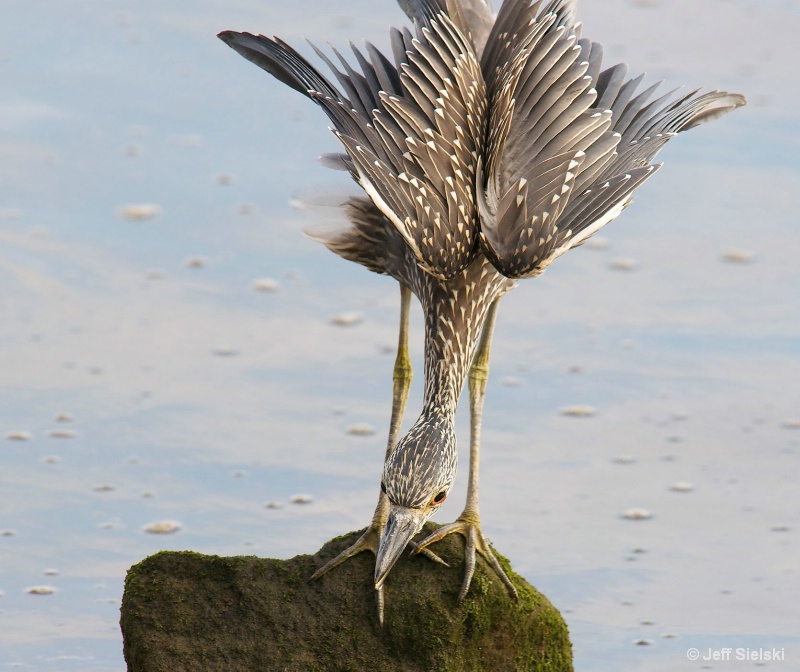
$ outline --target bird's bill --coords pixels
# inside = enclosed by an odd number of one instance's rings
[[[382,533],[377,554],[375,574],[375,588],[380,589],[390,571],[412,538],[422,527],[428,517],[424,510],[412,509],[391,504],[386,524]]]

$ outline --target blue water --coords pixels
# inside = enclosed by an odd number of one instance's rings
[[[336,258],[301,232],[324,212],[293,209],[290,200],[333,196],[354,187],[314,162],[319,153],[338,149],[322,114],[238,56],[213,36],[228,27],[343,45],[349,36],[386,44],[386,26],[403,18],[391,2],[155,2],[6,2],[0,29],[0,566],[0,669],[123,671],[118,612],[126,568],[161,548],[283,557],[315,551],[327,538],[366,525],[375,500],[389,410],[398,295],[395,283]],[[646,2],[581,0],[586,34],[605,43],[609,60],[622,59],[677,84],[726,88],[747,94],[750,106],[671,143],[663,154],[667,164],[624,215],[600,234],[607,246],[577,249],[504,299],[498,322],[485,415],[481,491],[485,533],[563,611],[571,629],[578,671],[751,670],[755,661],[689,661],[687,649],[785,648],[785,660],[762,665],[793,670],[800,659],[797,557],[800,526],[800,309],[798,154],[794,42],[800,28],[795,0],[682,0]],[[421,404],[421,316],[412,314],[412,353],[418,370],[406,422]],[[122,207],[157,205],[157,216],[138,222],[120,217]],[[453,519],[464,492],[465,454],[457,490],[437,520]],[[566,418],[558,410],[578,403],[594,407],[594,417]],[[172,535],[148,534],[143,527],[162,520],[181,524]],[[348,311],[364,317],[357,326],[337,327],[330,319]],[[653,519],[633,522],[621,516],[629,508],[646,508]],[[354,436],[347,429],[361,422],[376,428],[372,436]],[[277,281],[275,293],[254,291],[259,277]],[[745,264],[724,260],[730,251],[745,253]],[[25,592],[43,584],[56,590],[45,596]],[[634,261],[633,270],[614,270],[619,259]],[[314,497],[307,505],[289,501],[303,492]],[[459,418],[460,443],[466,445],[466,418]],[[676,482],[693,484],[690,493],[671,490]]]

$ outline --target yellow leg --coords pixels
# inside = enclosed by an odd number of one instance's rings
[[[410,289],[401,283],[401,305],[397,355],[395,361],[393,379],[393,403],[386,452],[386,457],[396,443],[401,425],[413,375],[408,349],[408,322],[411,293]],[[311,578],[317,579],[349,558],[363,551],[370,551],[377,553],[378,543],[387,518],[388,508],[388,499],[382,491],[370,525],[355,543],[316,571]]]

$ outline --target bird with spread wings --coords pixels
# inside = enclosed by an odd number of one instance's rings
[[[348,227],[323,235],[320,240],[340,256],[398,280],[401,288],[401,321],[391,420],[378,504],[371,523],[358,542],[315,572],[320,576],[358,552],[371,549],[377,556],[374,580],[382,619],[384,581],[407,544],[435,559],[428,546],[455,531],[465,536],[466,569],[458,602],[466,596],[474,572],[476,551],[489,562],[514,598],[517,592],[481,532],[478,502],[478,468],[482,414],[494,320],[500,298],[521,279],[539,276],[554,259],[581,243],[624,211],[639,186],[660,168],[653,158],[670,138],[746,104],[742,95],[720,91],[658,92],[660,84],[642,88],[643,75],[630,76],[624,63],[604,67],[602,46],[582,36],[574,0],[506,0],[495,16],[486,0],[398,0],[413,25],[390,30],[391,56],[367,42],[363,50],[351,45],[352,63],[334,48],[333,59],[314,48],[333,75],[335,84],[281,39],[228,30],[218,36],[234,50],[322,107],[345,151],[321,157],[325,165],[347,171],[367,195],[347,200]],[[457,519],[416,544],[412,539],[447,497],[456,476],[457,455],[454,422],[458,398],[468,378],[471,422],[469,479],[465,509]],[[422,412],[407,433],[398,440],[411,378],[407,341],[410,294],[418,297],[425,317],[424,396]]]

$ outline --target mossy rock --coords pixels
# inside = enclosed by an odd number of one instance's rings
[[[362,671],[530,671],[571,672],[573,668],[567,626],[551,603],[501,561],[519,592],[519,602],[511,601],[503,585],[479,556],[470,592],[460,606],[455,605],[462,578],[464,541],[460,535],[451,535],[435,545],[435,550],[451,567],[445,567],[420,556],[401,558],[385,583],[385,627],[378,624],[373,583],[374,556],[363,552],[314,582],[307,580],[318,567],[356,540],[362,532],[354,532],[326,543],[315,556],[303,555],[287,560],[210,556],[189,552],[161,552],[142,561],[128,571],[121,611],[124,652],[129,672]],[[426,533],[436,528],[428,523]]]

